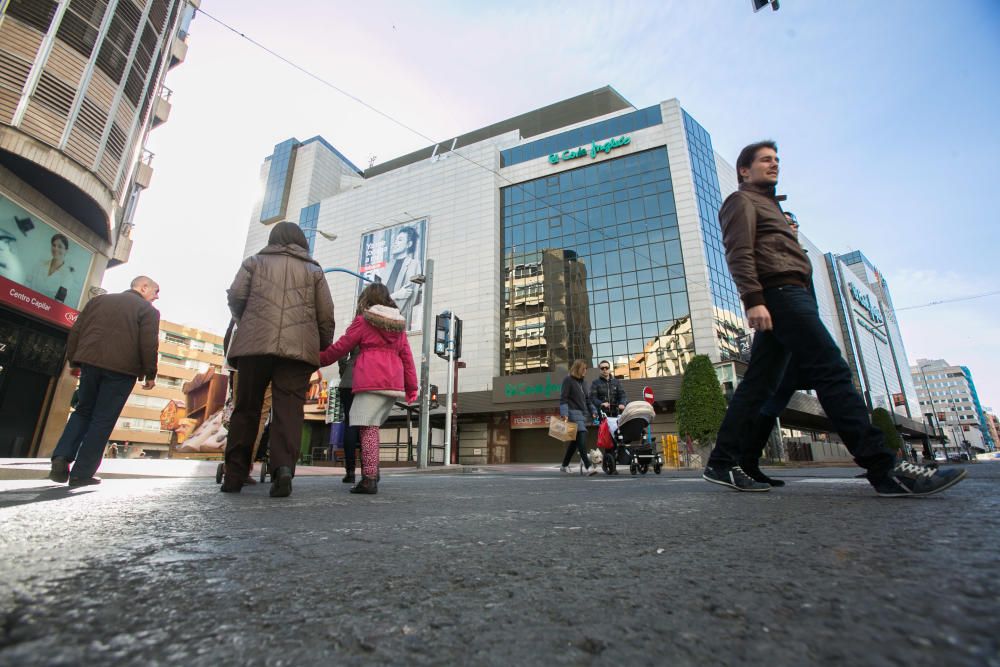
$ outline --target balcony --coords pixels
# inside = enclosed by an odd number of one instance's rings
[[[172,90],[165,86],[163,86],[157,99],[154,104],[152,124],[153,128],[157,127],[168,120],[172,106],[170,100],[172,94]]]
[[[172,68],[184,62],[188,49],[187,42],[179,38],[174,40],[171,47],[170,56],[169,68]]]
[[[143,148],[141,159],[136,167],[134,182],[140,188],[145,189],[149,187],[153,171],[151,164],[154,157],[153,153]]]

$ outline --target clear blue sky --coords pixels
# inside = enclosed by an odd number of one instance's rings
[[[751,12],[749,0],[701,0],[690,2],[321,3],[287,0],[281,4],[204,0],[202,8],[432,138],[443,139],[609,83],[638,107],[674,97],[711,133],[715,147],[733,163],[740,146],[766,136],[779,142],[783,169],[781,188],[810,238],[827,251],[862,250],[886,275],[898,307],[1000,289],[995,172],[1000,159],[1000,2],[989,0],[946,2],[890,0],[783,0],[780,11]],[[372,155],[383,161],[429,144],[265,54],[201,15],[192,25],[188,60],[169,74],[166,84],[175,90],[171,120],[150,135],[156,173],[139,206],[132,262],[108,273],[105,286],[120,290],[136,271],[156,276],[163,285],[162,313],[168,319],[221,332],[228,320],[223,293],[239,263],[262,160],[281,139],[322,135],[360,166]],[[942,357],[971,368],[984,402],[1000,409],[1000,364],[995,348],[1000,337],[1000,296],[899,313],[910,359]],[[171,261],[161,249],[184,247],[185,262]]]

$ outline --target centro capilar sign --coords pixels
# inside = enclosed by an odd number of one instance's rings
[[[631,141],[629,136],[626,135],[619,138],[613,138],[603,142],[593,142],[589,148],[585,146],[573,149],[569,149],[558,153],[549,154],[549,163],[556,164],[589,155],[593,159],[603,152],[608,154],[614,149],[623,146],[628,145]]]

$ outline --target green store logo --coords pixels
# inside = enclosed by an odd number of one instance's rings
[[[552,164],[557,164],[561,161],[566,161],[586,156],[589,154],[592,159],[596,158],[601,153],[610,153],[612,149],[627,145],[632,141],[628,135],[618,138],[613,138],[601,143],[593,142],[589,149],[585,146],[574,149],[570,149],[559,153],[554,153],[549,155],[549,162]]]
[[[556,384],[551,381],[551,376],[547,375],[545,381],[537,384],[519,383],[506,383],[504,389],[505,397],[512,398],[526,396],[534,396],[540,398],[547,398],[553,395],[559,395],[561,391],[561,384]]]

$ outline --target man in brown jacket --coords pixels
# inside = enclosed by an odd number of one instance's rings
[[[124,406],[138,379],[144,380],[143,389],[150,390],[156,385],[159,313],[151,303],[159,298],[159,286],[148,277],[141,276],[133,279],[130,289],[122,293],[97,296],[87,303],[70,332],[67,345],[67,356],[71,368],[80,370],[79,401],[60,438],[53,454],[49,479],[74,486],[98,484],[102,480],[94,475],[101,462],[107,441]]]
[[[753,424],[764,403],[774,394],[790,358],[795,360],[799,380],[814,388],[824,410],[857,463],[867,470],[868,480],[880,496],[921,496],[939,492],[961,481],[966,471],[958,469],[936,470],[904,462],[896,464],[894,454],[885,446],[883,433],[872,426],[865,403],[853,385],[850,370],[834,340],[819,317],[816,299],[811,289],[812,265],[785,218],[775,191],[778,180],[779,162],[775,142],[765,141],[745,147],[739,156],[736,165],[740,188],[726,199],[719,212],[728,265],[744,304],[749,324],[756,332],[746,373],[733,395],[703,476],[705,480],[741,491],[770,491],[770,484],[752,478],[739,466],[753,438]]]
[[[292,222],[278,222],[272,230],[266,247],[243,262],[227,294],[232,317],[237,323],[227,356],[237,369],[234,411],[231,418],[225,457],[225,476],[221,491],[240,492],[249,471],[252,447],[257,435],[265,390],[270,383],[272,391],[272,421],[269,433],[269,466],[272,471],[271,497],[290,496],[292,478],[299,451],[304,420],[303,407],[311,375],[319,368],[319,351],[331,344],[334,332],[334,305],[323,270],[309,254],[307,241],[301,228]]]

